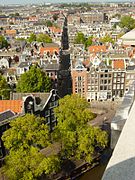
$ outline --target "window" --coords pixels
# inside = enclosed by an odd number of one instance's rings
[[[81,81],[82,79],[82,77],[80,76],[78,76],[78,81]]]
[[[51,115],[50,114],[50,110],[46,110],[45,112],[45,116]]]
[[[50,123],[50,117],[46,117],[46,123]]]
[[[108,90],[111,90],[111,86],[108,86]]]
[[[100,76],[102,79],[103,75],[103,74],[101,74]]]
[[[117,76],[120,77],[121,75],[121,73],[118,73]]]
[[[103,90],[103,86],[100,86],[100,90]]]
[[[104,80],[101,80],[100,83],[103,84],[104,82]]]
[[[122,83],[121,85],[121,89],[124,89],[124,85]]]
[[[125,76],[125,72],[124,74],[123,72],[121,77],[124,77]]]
[[[117,89],[120,89],[120,84],[117,84]]]
[[[113,89],[116,89],[116,84],[114,84],[113,87]]]
[[[114,73],[114,77],[117,77],[117,73]]]

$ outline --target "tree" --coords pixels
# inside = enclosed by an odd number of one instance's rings
[[[5,174],[8,178],[9,179],[14,180],[18,179],[29,180],[37,179],[37,177],[40,177],[43,173],[48,174],[52,173],[58,170],[59,168],[59,160],[57,156],[53,156],[51,155],[47,157],[40,152],[40,148],[42,147],[46,147],[50,144],[49,131],[47,125],[46,126],[44,122],[45,120],[44,119],[39,117],[35,117],[34,115],[26,114],[26,115],[22,117],[18,117],[18,118],[10,122],[10,127],[12,127],[3,133],[2,139],[6,148],[9,152],[5,159],[5,164],[3,168],[4,175]]]
[[[54,14],[53,16],[53,20],[56,21],[58,18],[58,14]]]
[[[105,44],[106,43],[110,43],[114,44],[114,40],[108,35],[104,36],[102,39],[101,37],[99,41]]]
[[[96,147],[100,147],[105,148],[105,147],[107,144],[107,136],[106,132],[101,130],[102,129],[96,128],[98,127],[87,126],[87,127],[81,130],[79,134],[78,147],[77,151],[76,152],[76,156],[78,159],[83,158],[88,162],[91,162],[93,159],[93,155],[95,151]]]
[[[29,39],[28,37],[28,42],[31,43],[35,41],[36,41],[36,35],[33,33],[31,33]]]
[[[1,75],[0,76],[0,99],[9,99],[10,93],[10,88],[5,78]]]
[[[16,11],[15,16],[19,16],[21,15],[17,12]]]
[[[31,66],[30,70],[21,75],[21,76],[18,81],[17,86],[17,92],[48,92],[51,90],[52,82],[51,84],[51,79],[47,76],[45,72],[42,71],[39,67],[35,66]]]
[[[88,37],[88,39],[86,39],[85,44],[85,48],[86,48],[92,45],[93,36],[89,36],[91,37]]]
[[[4,132],[4,134],[2,138],[5,143],[4,144],[7,149],[11,151],[16,151],[20,147],[24,149],[30,149],[28,148],[32,146],[37,147],[41,146],[43,147],[47,146],[49,143],[49,131],[47,125],[45,125],[45,121],[44,118],[36,117],[33,115],[28,114],[22,117],[19,117],[11,122],[10,124],[11,128]]]
[[[84,44],[86,40],[86,39],[83,33],[82,32],[78,32],[76,36],[75,37],[75,43],[78,44]]]
[[[88,125],[87,122],[93,119],[96,116],[89,110],[89,106],[88,102],[84,99],[76,95],[72,95],[70,96],[68,95],[61,99],[60,98],[59,105],[56,109],[55,107],[55,116],[57,117],[58,123],[57,127],[54,131],[54,139],[56,139],[61,145],[61,156],[63,156],[67,158],[72,158],[70,157],[74,156],[79,159],[83,158],[87,161],[91,162],[93,154],[94,154],[96,146],[105,147],[107,143],[107,137],[106,132],[103,132],[98,128],[93,127]]]
[[[4,36],[2,35],[0,35],[0,49],[5,48],[3,47],[7,48],[9,44],[8,43]]]
[[[53,25],[53,23],[49,20],[48,19],[45,23],[47,27],[52,27]]]
[[[123,16],[121,19],[120,23],[120,27],[126,29],[128,31],[129,31],[135,28],[135,21],[132,17],[125,15],[127,16]]]
[[[52,40],[50,36],[46,34],[41,34],[37,35],[37,42],[51,43],[52,43]]]

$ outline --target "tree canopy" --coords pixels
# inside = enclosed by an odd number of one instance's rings
[[[104,36],[102,39],[101,37],[99,41],[105,44],[106,43],[110,43],[114,44],[114,41],[111,36],[108,35]]]
[[[37,35],[37,36],[36,40],[37,38],[37,42],[51,43],[52,41],[51,37],[49,35],[45,34],[41,34]]]
[[[75,39],[74,43],[77,44],[84,44],[85,48],[86,48],[91,45],[92,45],[93,36],[89,36],[88,38],[86,37],[85,36],[82,32],[78,32],[75,37]]]
[[[91,162],[97,147],[100,148],[104,148],[107,144],[107,136],[106,132],[102,131],[97,127],[93,127],[87,123],[94,118],[95,114],[90,111],[88,102],[84,99],[79,96],[75,95],[68,95],[63,98],[59,100],[59,106],[55,110],[55,116],[57,117],[58,123],[51,135],[48,129],[49,129],[45,123],[45,119],[29,114],[15,119],[10,122],[10,127],[12,127],[3,133],[2,139],[6,148],[9,152],[5,159],[5,164],[3,168],[3,173],[7,176],[9,180],[14,180],[18,179],[27,180],[32,180],[42,177],[40,176],[51,174],[56,172],[60,169],[63,159],[70,159],[73,157],[79,159],[83,159],[88,162]],[[49,147],[55,143],[60,145],[61,149],[59,153],[49,154],[47,155],[40,150],[40,149]]]
[[[45,23],[47,27],[52,27],[53,25],[52,21],[48,20],[45,22]]]
[[[42,147],[46,147],[50,144],[49,137],[49,131],[47,125],[45,125],[44,120],[45,119],[38,117],[34,117],[36,116],[28,114],[22,117],[19,117],[11,122],[10,124],[11,128],[4,132],[4,134],[2,137],[5,147],[9,150],[9,154],[6,156],[5,161],[5,165],[3,169],[4,174],[8,177],[8,179],[14,180],[18,179],[29,180],[33,180],[45,173],[46,175],[56,171],[59,167],[59,160],[57,156],[51,155],[47,157],[40,152],[40,148]]]
[[[93,40],[93,36],[88,36],[90,37],[86,38],[85,44],[85,48],[86,48],[92,45]]]
[[[67,95],[62,99],[60,99],[58,107],[56,107],[55,112],[58,122],[58,124],[54,132],[54,138],[60,142],[62,151],[61,150],[62,156],[69,158],[73,156],[74,156],[79,159],[84,159],[89,162],[93,161],[92,160],[93,154],[95,150],[95,147],[99,146],[100,147],[105,147],[107,143],[107,137],[106,132],[102,131],[98,128],[93,127],[88,125],[88,121],[92,120],[95,116],[89,109],[89,105],[87,101],[84,99],[76,95],[70,95],[72,96]]]
[[[47,76],[45,72],[42,71],[39,67],[34,65],[35,66],[31,66],[30,70],[21,75],[18,81],[17,86],[17,92],[49,92],[51,89],[52,84],[51,79]]]
[[[84,44],[86,40],[85,36],[82,32],[78,32],[75,37],[75,43],[78,44]]]
[[[131,29],[135,28],[135,18],[134,20],[131,16],[125,15],[127,16],[124,16],[121,18],[120,25],[121,28],[124,28],[128,31],[133,30]]]
[[[0,49],[5,48],[3,47],[7,48],[9,44],[8,43],[4,36],[2,35],[0,35]]]
[[[5,78],[1,75],[0,76],[0,99],[9,99],[10,93],[10,88]]]
[[[28,37],[28,42],[31,43],[35,41],[36,41],[36,34],[32,33],[31,32],[29,39]]]
[[[50,43],[52,42],[52,38],[47,34],[43,34],[43,33],[37,35],[33,33],[31,33],[29,38],[27,39],[29,43],[31,43],[35,41],[39,42]]]

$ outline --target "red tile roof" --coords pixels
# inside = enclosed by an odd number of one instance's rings
[[[40,50],[40,54],[43,55],[45,51],[46,52],[50,52],[48,53],[52,54],[56,51],[58,54],[59,52],[59,48],[57,47],[41,47]]]
[[[48,28],[54,33],[61,33],[63,31],[59,28],[57,28],[53,26],[53,27]]]
[[[7,110],[10,110],[16,113],[21,113],[22,111],[22,100],[0,100],[0,112],[3,112]]]
[[[16,30],[6,30],[6,34],[11,35],[15,35],[16,34]]]
[[[103,46],[98,45],[100,46],[92,46],[88,47],[88,51],[91,53],[105,52],[106,52],[106,46],[102,45]]]
[[[125,63],[123,59],[118,60],[120,59],[116,60],[113,60],[112,63],[113,69],[125,69]]]

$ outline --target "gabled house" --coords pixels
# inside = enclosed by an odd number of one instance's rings
[[[59,54],[60,52],[59,45],[55,43],[49,43],[47,44],[46,44],[39,48],[40,56],[42,58],[42,62],[45,61],[45,63],[59,63]]]
[[[17,74],[19,77],[22,73],[23,74],[30,69],[31,63],[32,62],[25,61],[27,62],[22,62],[18,65],[17,70]]]
[[[9,62],[7,58],[4,57],[0,59],[0,68],[7,68],[8,70],[9,66]]]
[[[56,89],[57,89],[58,83],[58,73],[60,69],[60,65],[58,63],[56,64],[57,63],[54,63],[50,64],[43,64],[41,67],[47,74],[52,80],[53,84],[53,88]]]
[[[54,108],[58,106],[59,95],[58,97],[57,92],[57,91],[53,89],[53,90],[50,91],[50,93],[15,93],[11,94],[10,100],[0,100],[0,163],[6,154],[6,151],[4,147],[3,143],[1,139],[3,132],[7,130],[6,129],[10,128],[9,125],[10,121],[20,116],[24,116],[27,113],[33,114],[44,118],[44,123],[48,125],[50,132],[52,132],[54,128],[57,124],[57,120],[54,114]],[[5,112],[8,112],[8,114],[6,113],[5,115]]]
[[[112,96],[115,97],[122,97],[124,95],[125,89],[125,84],[126,74],[126,70],[125,61],[122,59],[117,60],[119,59],[115,60],[113,60],[112,63],[113,74],[112,83]]]

